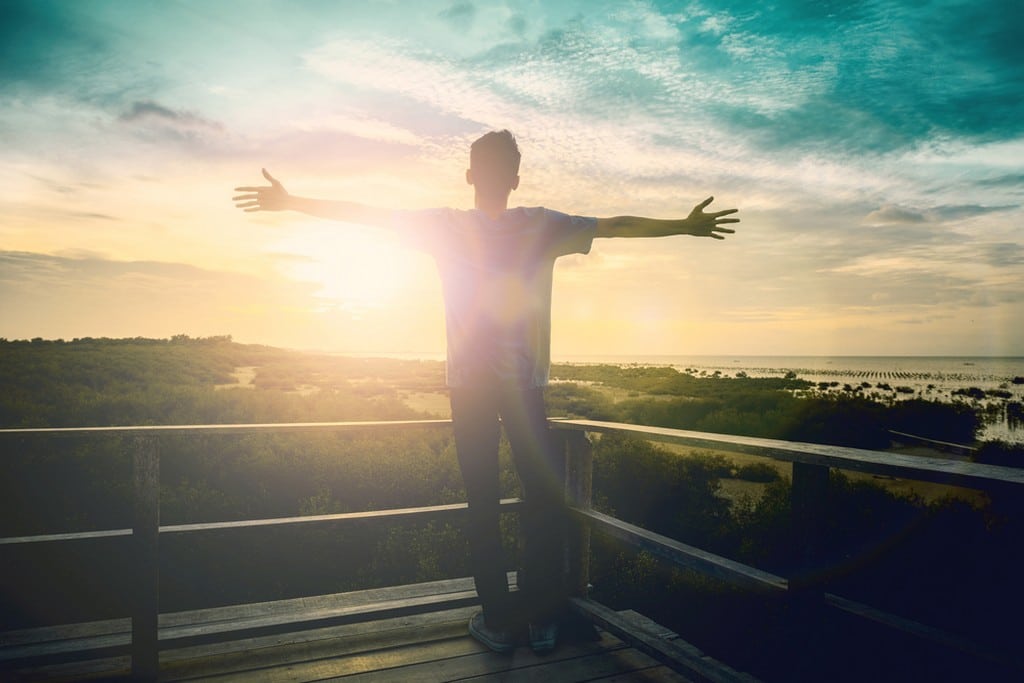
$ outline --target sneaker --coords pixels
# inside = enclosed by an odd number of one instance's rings
[[[512,651],[516,645],[514,637],[508,630],[491,628],[485,621],[483,612],[479,611],[472,616],[469,622],[469,632],[475,639],[493,651],[503,653]]]
[[[532,650],[538,654],[544,654],[552,651],[555,647],[558,635],[558,624],[553,621],[540,624],[529,623],[529,643]]]

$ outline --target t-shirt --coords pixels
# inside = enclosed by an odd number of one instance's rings
[[[546,385],[549,377],[552,279],[554,261],[561,255],[589,252],[596,232],[596,218],[573,216],[540,207],[526,208],[508,209],[494,220],[480,210],[437,209],[395,212],[394,226],[405,243],[432,254],[437,264],[445,303],[447,344],[447,382],[450,387],[464,386],[475,381],[499,381],[526,388]]]

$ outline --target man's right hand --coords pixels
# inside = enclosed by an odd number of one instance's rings
[[[269,186],[246,186],[236,187],[234,191],[246,193],[232,197],[237,207],[246,212],[265,211],[279,211],[291,208],[289,204],[291,197],[280,182],[276,179],[264,168],[262,174],[270,184]]]

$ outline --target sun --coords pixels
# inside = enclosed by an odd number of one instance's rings
[[[379,230],[346,224],[316,225],[305,225],[274,245],[275,252],[284,256],[279,262],[284,273],[290,278],[315,285],[315,295],[325,308],[340,308],[357,312],[369,309],[383,309],[395,304],[397,299],[409,293],[415,275],[421,271],[422,264],[417,254],[403,247],[394,238]]]

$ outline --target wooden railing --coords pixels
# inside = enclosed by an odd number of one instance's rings
[[[591,506],[592,453],[588,434],[617,432],[664,443],[754,455],[792,463],[792,531],[800,552],[813,556],[820,544],[822,512],[831,468],[986,490],[1009,489],[1014,496],[1024,493],[1024,470],[951,460],[803,443],[585,420],[552,420],[553,432],[564,441],[566,457],[566,493],[574,526],[567,540],[572,604],[576,610],[640,648],[699,678],[706,677],[707,658],[675,643],[631,630],[614,612],[587,598],[590,533],[606,534],[678,566],[733,583],[792,596],[798,603],[831,607],[919,637],[984,656],[1000,656],[927,625],[917,623],[827,592],[822,583],[800,577],[783,577],[680,542],[594,510]],[[133,674],[140,679],[156,680],[161,649],[240,635],[234,632],[184,633],[177,638],[158,639],[160,542],[162,536],[217,530],[343,525],[372,519],[388,524],[411,518],[425,520],[457,517],[465,513],[465,504],[338,514],[162,526],[160,522],[160,438],[175,434],[221,434],[347,432],[366,430],[405,430],[447,428],[448,420],[422,421],[24,429],[0,429],[0,439],[35,437],[80,439],[109,433],[133,439],[133,516],[131,529],[122,529],[0,538],[0,560],[5,546],[130,536],[136,581],[133,591],[131,653]],[[357,619],[359,615],[331,613],[285,622],[253,621],[242,636],[331,625]],[[125,646],[95,648],[89,656],[125,654]],[[425,611],[439,606],[426,600],[407,609]],[[504,509],[514,512],[520,501],[505,500]],[[469,598],[460,594],[454,600],[465,602]]]

